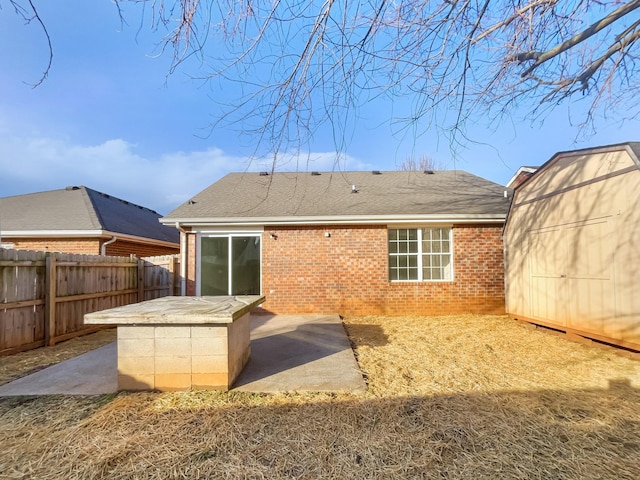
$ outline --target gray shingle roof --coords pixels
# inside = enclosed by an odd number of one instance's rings
[[[174,228],[165,226],[159,223],[160,215],[152,210],[82,186],[64,189],[0,198],[0,227],[3,232],[36,232],[55,231],[63,233],[67,231],[94,231],[98,230],[175,243],[179,243],[179,232]]]
[[[384,171],[377,174],[370,172],[323,172],[318,175],[309,172],[287,173],[283,172],[265,176],[255,173],[231,173],[212,185],[167,215],[162,221],[199,221],[220,219],[275,218],[344,217],[381,217],[393,215],[488,216],[505,216],[510,202],[504,195],[505,187],[463,171],[437,171],[432,174],[405,171],[395,172]],[[352,193],[352,185],[356,186],[358,193]]]

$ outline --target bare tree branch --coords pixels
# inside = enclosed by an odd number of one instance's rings
[[[589,27],[553,48],[543,53],[535,52],[525,52],[517,55],[516,58],[520,61],[532,59],[537,60],[520,75],[525,77],[531,73],[539,66],[560,54],[578,45],[619,19],[636,9],[640,7],[640,0],[634,0],[624,5],[600,20],[596,22]]]
[[[528,112],[528,118],[541,118],[562,102],[577,97],[588,103],[585,122],[598,115],[634,117],[640,114],[638,66],[640,18],[640,0],[399,0],[392,2],[384,0],[115,0],[118,6],[125,1],[150,6],[152,28],[165,34],[159,50],[173,56],[173,68],[195,68],[194,78],[229,82],[240,94],[235,98],[224,98],[222,105],[225,111],[212,125],[227,121],[253,137],[257,149],[276,153],[302,147],[321,124],[331,124],[335,141],[341,148],[348,143],[349,126],[358,120],[359,107],[372,99],[384,100],[389,107],[388,122],[394,129],[414,136],[433,130],[448,136],[452,145],[465,140],[465,127],[469,122],[494,124],[518,111]],[[25,19],[34,19],[44,27],[30,0],[9,0]]]

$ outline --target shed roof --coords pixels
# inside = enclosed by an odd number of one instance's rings
[[[624,142],[620,143],[593,147],[589,147],[581,149],[563,151],[555,153],[552,157],[539,167],[536,167],[536,171],[522,182],[520,185],[527,183],[540,175],[544,171],[561,158],[566,157],[595,154],[626,150],[634,163],[640,168],[640,142]]]
[[[414,171],[352,172],[279,172],[267,175],[256,173],[231,173],[198,194],[162,219],[164,223],[181,222],[188,224],[261,222],[306,223],[333,220],[370,220],[392,218],[439,219],[483,219],[504,220],[509,204],[509,196],[505,197],[505,187],[463,171],[453,170],[427,173]]]
[[[83,186],[75,186],[57,190],[0,198],[0,225],[3,235],[33,234],[34,232],[68,234],[80,235],[91,232],[116,233],[173,243],[179,243],[179,233],[176,229],[159,224],[160,215],[152,210]]]

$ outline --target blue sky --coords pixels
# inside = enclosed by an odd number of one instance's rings
[[[49,31],[55,52],[48,80],[35,89],[29,84],[37,81],[47,61],[46,39],[36,24],[26,25],[7,4],[0,11],[0,156],[0,197],[63,188],[68,185],[83,185],[165,213],[231,171],[263,170],[268,167],[267,161],[253,158],[256,139],[238,133],[239,126],[209,127],[218,109],[215,102],[231,99],[236,87],[218,82],[203,83],[189,77],[199,72],[194,61],[169,76],[170,56],[159,56],[155,46],[162,36],[151,31],[148,18],[142,22],[139,7],[127,7],[126,25],[121,24],[116,7],[108,0],[85,1],[72,0],[42,3],[40,13]],[[340,167],[347,170],[377,169],[393,170],[409,156],[428,155],[445,167],[463,169],[504,185],[520,166],[541,164],[558,151],[637,140],[640,122],[610,123],[604,120],[597,122],[597,133],[584,137],[570,119],[570,106],[560,106],[541,123],[512,121],[491,129],[472,125],[468,132],[473,141],[453,155],[448,140],[431,131],[416,137],[409,131],[394,134],[394,124],[390,120],[394,107],[388,98],[372,102],[360,108],[358,121],[352,124]],[[292,154],[279,169],[285,170],[330,170],[335,167],[336,149],[330,130],[320,129],[309,144],[309,156],[299,160]]]

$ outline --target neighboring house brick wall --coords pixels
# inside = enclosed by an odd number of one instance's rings
[[[16,238],[11,238],[6,241],[14,244],[14,249],[21,250],[48,251],[55,252],[83,254],[96,255],[100,254],[100,243],[99,239],[70,238],[60,239],[38,239]]]
[[[383,314],[393,315],[414,314],[433,315],[463,313],[504,313],[504,283],[502,225],[481,226],[475,225],[458,225],[453,228],[454,250],[454,282],[389,282],[388,277],[387,226],[265,227],[263,238],[263,256],[262,287],[267,299],[264,308],[275,313],[338,313],[344,315]],[[274,233],[278,239],[270,239],[270,233]],[[331,237],[325,237],[325,232],[329,232]]]
[[[178,254],[179,252],[179,246],[173,247],[167,247],[142,243],[118,240],[116,242],[106,245],[105,250],[106,255],[111,256],[125,256],[134,255],[139,258],[145,257]]]

